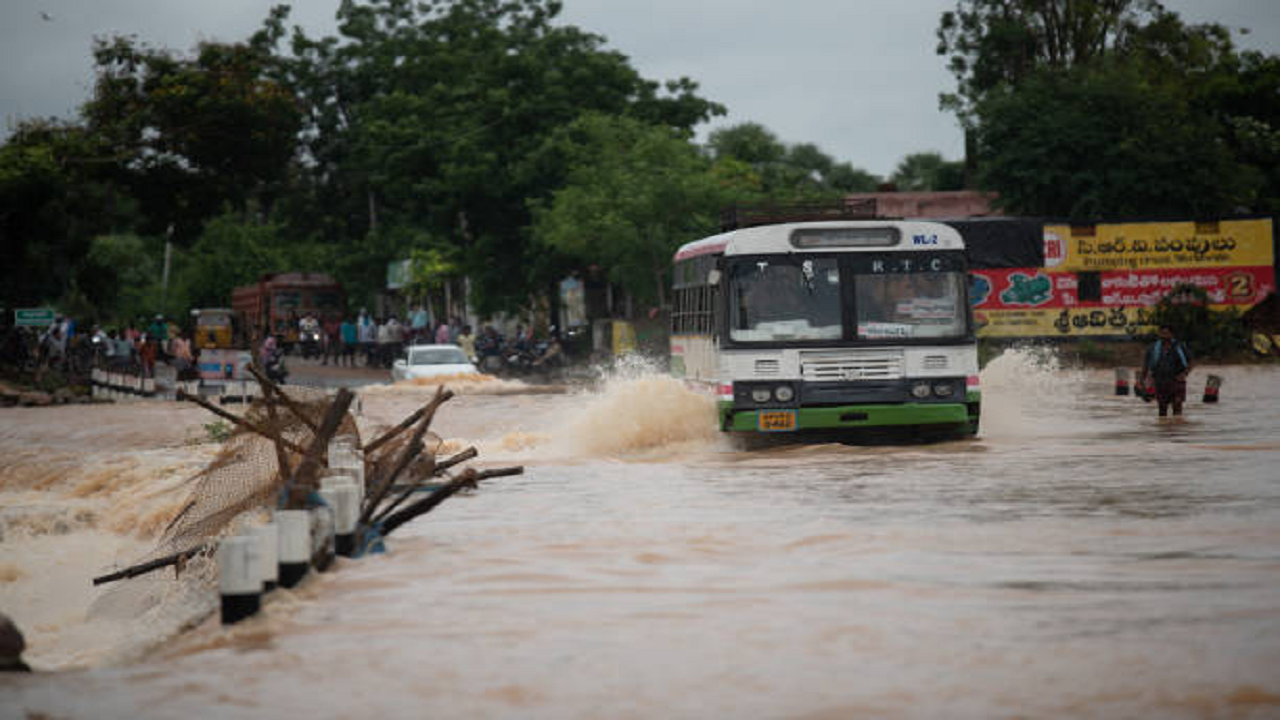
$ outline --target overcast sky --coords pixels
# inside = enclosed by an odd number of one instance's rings
[[[607,47],[623,52],[646,79],[663,80],[686,76],[700,83],[702,96],[724,104],[730,113],[700,130],[749,121],[759,122],[787,143],[813,142],[833,157],[881,175],[889,174],[903,155],[932,149],[954,160],[962,155],[961,133],[953,117],[938,110],[937,95],[955,87],[935,49],[935,31],[940,13],[955,6],[954,0],[565,0],[561,20],[606,37]],[[275,0],[0,0],[0,113],[7,129],[12,120],[35,116],[72,117],[89,95],[92,77],[91,44],[94,37],[128,33],[152,45],[187,51],[199,40],[241,41],[258,28]],[[1280,53],[1280,0],[1166,0],[1164,4],[1191,22],[1217,21],[1234,29],[1238,46]],[[333,14],[339,0],[295,0],[290,20],[314,36],[335,33]]]

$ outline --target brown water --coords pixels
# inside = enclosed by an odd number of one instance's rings
[[[1190,403],[1186,421],[1157,421],[1153,405],[1111,395],[1111,373],[1056,370],[1017,353],[999,358],[983,372],[984,426],[978,441],[893,447],[789,446],[744,451],[709,429],[711,406],[671,381],[642,373],[616,379],[594,395],[527,395],[510,386],[471,386],[443,408],[433,429],[459,447],[475,443],[488,464],[525,464],[525,476],[498,480],[396,533],[385,556],[340,564],[340,570],[272,595],[263,616],[227,630],[210,621],[177,633],[208,597],[194,580],[153,579],[140,590],[104,592],[87,588],[89,574],[147,548],[147,530],[121,531],[119,517],[144,519],[171,507],[184,471],[207,461],[212,445],[194,445],[206,416],[160,404],[102,409],[94,420],[64,407],[0,414],[0,498],[27,503],[0,543],[0,604],[28,633],[31,663],[68,672],[0,680],[0,717],[41,711],[55,717],[384,717],[837,718],[860,717],[1279,717],[1280,695],[1280,369],[1226,368],[1221,404]],[[390,423],[422,403],[431,389],[400,386],[363,393],[366,423]],[[34,528],[40,507],[55,515],[65,507],[93,514],[60,533]],[[41,568],[35,554],[74,551],[63,567]],[[67,458],[78,447],[93,465],[123,462],[118,471],[92,470]],[[51,480],[31,454],[46,454],[64,479]],[[140,645],[169,639],[139,658]],[[164,423],[154,439],[140,427]],[[53,430],[69,422],[71,441]]]

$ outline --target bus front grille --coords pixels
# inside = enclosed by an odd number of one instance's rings
[[[807,381],[893,380],[903,378],[905,361],[902,351],[800,351],[800,362],[803,379]]]

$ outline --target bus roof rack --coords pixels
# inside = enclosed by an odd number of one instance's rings
[[[877,219],[877,204],[874,198],[863,199],[820,202],[775,203],[745,206],[734,204],[721,210],[721,232],[763,225],[799,222]]]

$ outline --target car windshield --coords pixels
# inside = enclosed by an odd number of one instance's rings
[[[470,361],[460,348],[452,347],[445,348],[430,348],[414,349],[409,352],[408,361],[410,365],[464,364]]]

